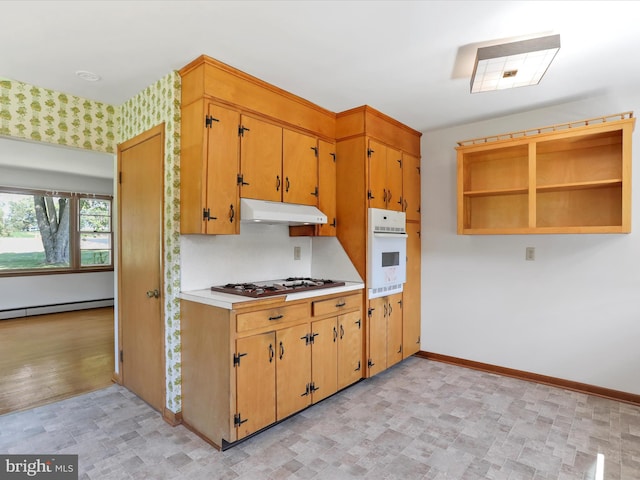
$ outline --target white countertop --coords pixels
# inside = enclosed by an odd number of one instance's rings
[[[209,305],[230,310],[237,304],[245,302],[253,302],[270,298],[286,297],[284,301],[292,301],[352,291],[362,290],[366,287],[363,282],[345,282],[345,286],[316,289],[298,292],[284,295],[256,298],[211,291],[210,289],[196,290],[181,292],[179,296],[181,299]]]

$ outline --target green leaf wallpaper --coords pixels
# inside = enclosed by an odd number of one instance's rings
[[[165,185],[164,204],[164,275],[165,349],[166,387],[166,408],[175,413],[181,411],[180,301],[179,297],[180,289],[180,172],[179,164],[180,148],[180,75],[176,72],[172,72],[119,107],[118,136],[120,144],[163,122],[165,123],[165,156],[164,181]]]
[[[0,135],[87,149],[107,153],[116,153],[116,137],[117,107],[107,104],[70,95],[12,80],[0,79]]]

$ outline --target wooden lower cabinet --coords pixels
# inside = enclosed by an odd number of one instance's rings
[[[242,438],[255,432],[276,421],[276,364],[274,356],[275,336],[273,332],[237,339],[237,350],[235,357],[237,361],[236,368],[236,387],[237,411],[234,415],[234,425],[237,430],[237,438]]]
[[[281,420],[310,405],[310,396],[309,387],[311,372],[311,350],[309,342],[309,324],[305,323],[276,332],[277,344],[277,368],[276,375],[277,395],[272,401],[277,397],[277,420]]]
[[[338,390],[342,389],[358,381],[363,375],[362,360],[363,332],[362,323],[362,312],[359,310],[337,316],[338,332],[338,353],[337,386]]]
[[[311,327],[312,342],[311,347],[311,383],[309,387],[309,392],[314,404],[338,391],[338,331],[337,322],[335,317],[330,317],[325,319],[312,322]]]
[[[292,302],[286,302],[275,299],[259,302],[244,302],[236,309],[230,310],[184,300],[181,304],[182,363],[182,416],[185,424],[221,450],[311,405],[362,379],[362,292],[350,292],[346,295],[330,295]]]
[[[367,363],[369,377],[374,375],[402,360],[402,343],[403,339],[402,322],[402,293],[369,300],[368,321],[368,347],[369,357]]]

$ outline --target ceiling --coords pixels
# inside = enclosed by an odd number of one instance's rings
[[[8,1],[1,2],[2,28],[0,32],[0,76],[99,101],[120,105],[170,72],[179,69],[203,53],[335,112],[367,104],[420,131],[427,131],[594,96],[640,83],[640,62],[635,61],[640,40],[637,20],[640,16],[640,2],[590,1],[326,1],[156,1],[152,0]],[[555,33],[561,35],[561,49],[539,86],[470,95],[470,78],[477,47]],[[102,76],[99,82],[88,82],[75,76],[77,70],[90,71]]]

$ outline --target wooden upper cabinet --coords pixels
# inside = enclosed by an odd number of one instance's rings
[[[282,191],[282,202],[300,204],[318,206],[318,138],[284,128],[282,138],[283,149],[282,162],[282,174],[284,178],[284,187]]]
[[[628,233],[631,229],[631,142],[635,118],[609,119],[623,117],[629,113],[536,129],[537,133],[516,132],[499,136],[460,142],[457,148],[458,164],[458,234],[599,233]]]
[[[242,115],[240,127],[240,173],[241,177],[240,196],[244,198],[248,198],[275,201],[281,201],[284,182],[282,176],[282,127],[247,115]]]
[[[387,147],[380,143],[373,140],[369,140],[369,144],[367,152],[367,156],[369,160],[369,189],[368,193],[369,207],[382,209],[386,209],[386,194],[387,174],[386,169]]]
[[[319,190],[318,203],[318,207],[327,217],[327,224],[320,225],[318,229],[319,236],[336,236],[336,225],[337,227],[336,212],[336,147],[335,143],[319,140],[318,143],[318,184]]]
[[[400,151],[385,145],[370,138],[367,154],[369,159],[369,207],[374,208],[386,209],[402,211],[402,155]]]
[[[238,112],[210,103],[208,121],[209,125],[207,139],[207,172],[205,229],[206,234],[233,234],[238,233],[239,214],[239,193],[237,184],[238,162],[238,141],[237,128],[239,121],[239,116]]]
[[[402,164],[403,182],[403,191],[402,208],[406,215],[407,221],[420,221],[421,204],[420,177],[420,158],[403,152]]]
[[[239,200],[237,181],[239,154],[238,130],[239,112],[216,104],[200,101],[191,104],[182,108],[181,161],[181,234],[237,234],[239,230],[238,206]]]
[[[387,209],[398,211],[402,211],[403,185],[403,176],[402,153],[398,150],[388,147],[387,152]]]

